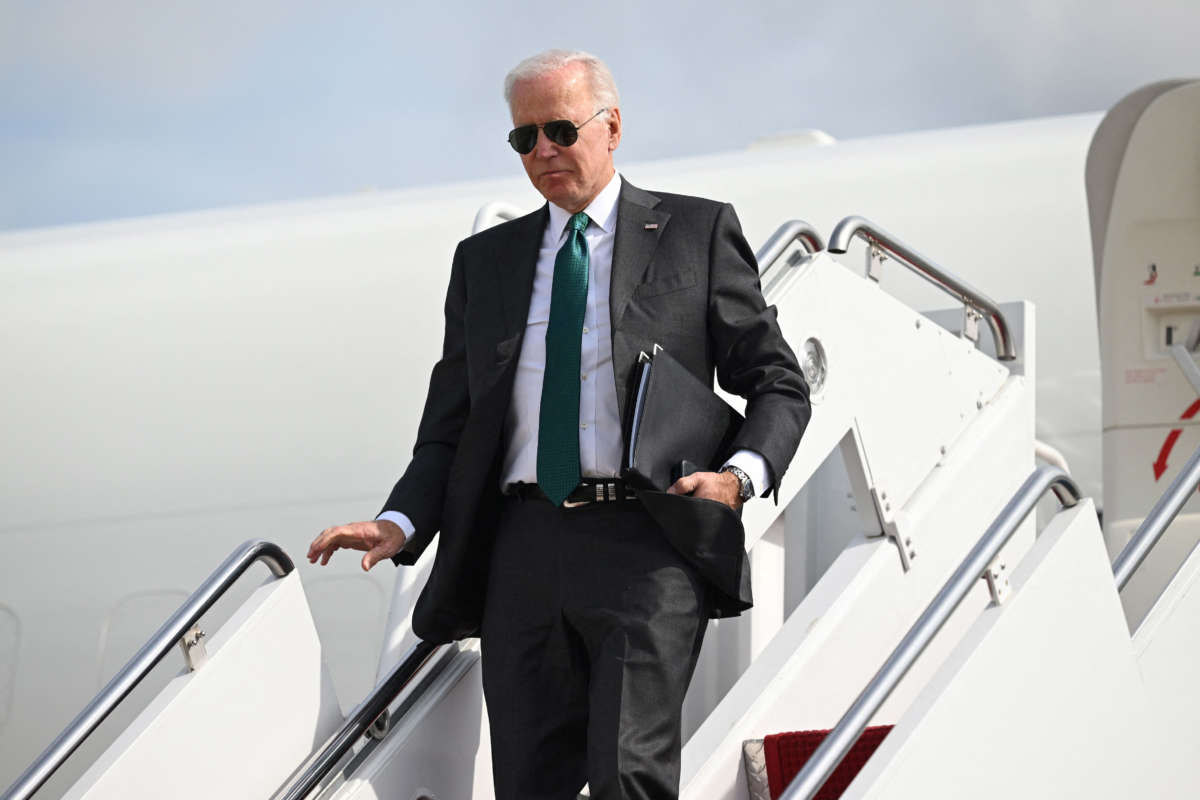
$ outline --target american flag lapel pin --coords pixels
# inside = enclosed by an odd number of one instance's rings
[[[644,228],[646,230],[658,230],[658,223],[645,223]]]

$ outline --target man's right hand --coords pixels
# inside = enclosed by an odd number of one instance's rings
[[[392,557],[402,549],[406,541],[406,536],[401,527],[390,521],[376,520],[326,528],[311,544],[308,553],[308,560],[314,564],[320,558],[320,564],[325,565],[336,550],[343,548],[367,551],[361,562],[364,571],[368,570],[381,560]]]

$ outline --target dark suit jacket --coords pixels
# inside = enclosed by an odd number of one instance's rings
[[[411,463],[383,507],[407,514],[416,531],[393,561],[412,565],[439,530],[442,534],[433,569],[414,610],[413,631],[429,641],[447,641],[477,634],[484,604],[491,545],[500,502],[499,471],[505,447],[502,433],[525,329],[539,247],[549,215],[546,207],[463,240],[455,251],[445,305],[446,326],[442,359],[435,365]],[[732,448],[753,450],[765,457],[777,488],[810,416],[808,391],[794,355],[779,333],[775,309],[764,305],[755,261],[731,206],[693,197],[645,192],[623,181],[618,206],[610,294],[613,366],[622,419],[629,401],[628,385],[638,354],[658,343],[710,386],[714,373],[724,389],[747,398],[746,420]],[[728,616],[750,607],[749,578],[738,515],[719,502],[660,495],[645,501],[673,543],[713,585],[713,616]]]

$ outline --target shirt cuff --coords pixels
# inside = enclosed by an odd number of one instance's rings
[[[745,472],[750,479],[753,486],[755,496],[762,496],[768,493],[771,489],[769,477],[769,470],[766,460],[759,454],[751,450],[743,449],[736,452],[727,460],[723,466],[734,466]]]
[[[385,511],[376,516],[376,521],[388,521],[392,522],[400,527],[404,533],[407,539],[412,537],[415,532],[415,526],[411,521],[408,516],[400,512],[394,511]]]

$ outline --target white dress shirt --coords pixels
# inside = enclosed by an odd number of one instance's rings
[[[582,477],[620,477],[622,436],[613,364],[609,297],[620,179],[615,175],[584,211],[590,219],[584,233],[588,251],[588,286],[581,340],[579,431],[580,466]],[[501,471],[501,489],[515,482],[537,483],[537,450],[542,386],[545,367],[545,338],[549,320],[554,269],[557,255],[565,241],[570,213],[550,202],[549,220],[540,245],[525,332],[513,387],[512,400],[505,423],[506,451]]]
[[[584,233],[589,255],[587,299],[581,339],[579,452],[582,477],[596,478],[621,476],[622,432],[612,358],[612,343],[609,301],[617,209],[621,183],[617,173],[584,210],[590,219]],[[550,314],[551,293],[556,255],[564,242],[571,213],[550,202],[549,219],[539,250],[528,315],[508,412],[504,427],[506,450],[501,471],[501,491],[514,482],[536,483],[538,430],[545,359],[545,336]],[[757,495],[767,492],[769,473],[764,459],[754,451],[740,450],[725,463],[740,468],[750,477]],[[387,510],[376,519],[394,521],[410,537],[416,528],[405,514]]]

